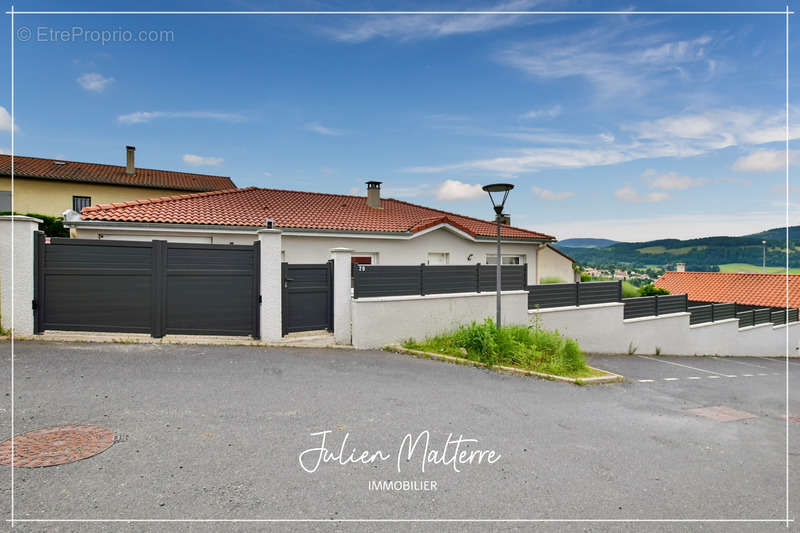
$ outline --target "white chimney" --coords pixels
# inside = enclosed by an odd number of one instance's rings
[[[678,262],[675,266],[675,271],[678,272],[685,272],[686,270],[686,264],[682,262]]]
[[[377,209],[381,209],[382,207],[380,192],[380,189],[382,182],[378,181],[367,181],[367,203],[368,207]]]
[[[134,158],[135,146],[126,146],[126,174],[131,176],[135,175],[135,163]]]

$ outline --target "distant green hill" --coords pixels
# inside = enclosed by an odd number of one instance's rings
[[[558,246],[585,248],[603,248],[620,242],[614,240],[598,238],[571,238],[558,242]]]
[[[620,242],[604,247],[565,246],[569,239],[554,245],[579,262],[597,265],[627,265],[635,267],[657,266],[667,267],[679,262],[687,263],[687,270],[707,270],[711,267],[734,263],[762,265],[762,241],[767,240],[767,265],[776,267],[783,266],[785,262],[785,228],[777,228],[755,234],[737,237],[724,236],[685,240],[673,239],[665,239],[636,243]],[[792,268],[800,268],[800,226],[792,226],[790,230],[789,263]]]

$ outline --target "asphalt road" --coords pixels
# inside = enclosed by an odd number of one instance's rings
[[[15,433],[56,425],[83,423],[106,426],[127,439],[95,457],[60,467],[15,470],[15,518],[20,519],[453,519],[779,519],[785,518],[786,420],[784,361],[761,359],[592,357],[591,364],[626,375],[627,383],[581,387],[375,351],[193,346],[17,342],[15,362]],[[20,523],[21,531],[239,531],[454,531],[519,530],[568,531],[781,531],[784,523],[522,523],[518,522],[358,523],[337,521],[266,523]],[[419,449],[397,469],[397,458],[404,436],[430,431],[430,450],[441,452],[449,433],[478,441],[462,444],[462,450],[492,450],[501,456],[494,462],[460,465],[427,463],[424,473]],[[297,457],[321,442],[310,434],[328,430],[328,447],[335,453],[348,433],[347,449],[381,451],[390,458],[366,464],[324,462],[312,473],[304,471]],[[2,431],[10,435],[10,346],[1,343]],[[800,424],[790,423],[791,508],[800,509],[800,478],[796,466]],[[370,481],[436,482],[437,491],[370,491]],[[723,423],[686,410],[723,405],[755,417]],[[10,518],[10,467],[0,467],[0,513]],[[793,391],[788,408],[800,415],[798,395]],[[800,361],[790,361],[790,378],[800,373]],[[304,465],[313,467],[316,453],[308,453]]]

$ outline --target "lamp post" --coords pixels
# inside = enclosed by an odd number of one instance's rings
[[[762,240],[762,273],[766,273],[766,246],[767,242],[766,240]]]
[[[503,209],[510,190],[513,190],[514,185],[502,183],[485,185],[482,189],[488,193],[496,215],[497,233],[496,274],[496,327],[500,329],[501,323],[501,271],[502,267],[501,244],[501,224],[503,216]]]

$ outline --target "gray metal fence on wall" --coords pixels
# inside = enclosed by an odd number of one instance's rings
[[[496,265],[406,265],[402,266],[353,264],[353,278],[354,298],[390,296],[439,294],[477,292],[494,292],[496,285]],[[519,290],[527,290],[527,265],[502,265],[502,291]]]
[[[617,302],[622,300],[621,281],[617,282],[598,282],[564,283],[532,285],[528,287],[529,293],[528,305],[529,309],[587,305],[602,303]]]
[[[718,303],[690,306],[688,309],[691,314],[690,325],[712,322],[734,318],[736,315],[736,305],[733,301],[728,303]]]
[[[624,313],[624,319],[638,318],[650,316],[656,316],[687,311],[688,307],[688,294],[677,294],[675,295],[661,295],[632,298],[627,298],[623,300],[625,304]]]

